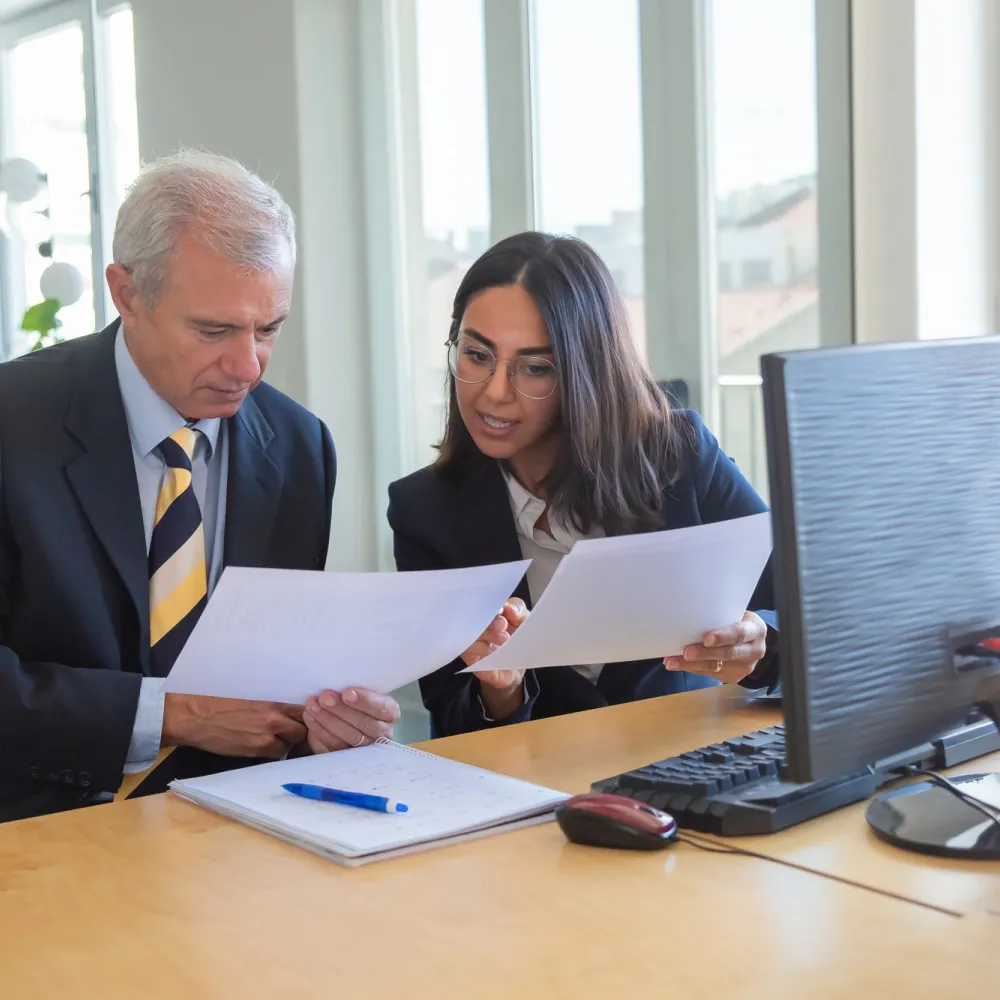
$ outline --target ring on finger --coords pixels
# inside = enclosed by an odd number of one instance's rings
[[[721,672],[723,668],[723,661],[717,659],[714,664],[714,670],[713,672],[717,674]]]
[[[357,748],[361,747],[364,743],[365,739],[365,735],[362,731],[358,742],[352,745],[353,748]]]

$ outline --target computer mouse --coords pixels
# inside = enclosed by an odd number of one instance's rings
[[[555,815],[558,823],[569,840],[575,843],[592,846],[641,850],[657,850],[669,845],[677,835],[677,825],[673,817],[645,803],[621,795],[593,793],[578,795],[567,800],[556,809]]]

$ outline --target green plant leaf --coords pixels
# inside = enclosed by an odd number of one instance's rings
[[[45,334],[61,326],[61,322],[56,315],[61,307],[59,299],[50,298],[29,307],[25,313],[21,323],[21,328],[26,331],[30,331]]]

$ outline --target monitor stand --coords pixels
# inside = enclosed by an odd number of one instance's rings
[[[866,809],[866,818],[874,833],[885,841],[898,847],[927,854],[976,860],[1000,860],[1000,823],[989,819],[983,813],[964,802],[950,791],[929,781],[922,781],[887,790],[872,800]],[[993,806],[1000,816],[1000,772],[957,776],[949,780],[976,799]]]
[[[993,820],[946,788],[926,780],[891,789],[875,797],[866,808],[866,819],[877,837],[895,846],[925,854],[974,860],[1000,860],[1000,772],[951,776],[950,782],[992,809],[999,819]],[[987,750],[986,734],[976,733],[971,725],[940,742],[937,747],[945,752],[935,767],[951,766]],[[976,706],[1000,728],[1000,683],[995,675]]]

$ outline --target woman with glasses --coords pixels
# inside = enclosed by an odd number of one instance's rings
[[[457,660],[421,681],[421,693],[437,736],[661,695],[722,682],[761,687],[775,679],[765,609],[774,607],[769,569],[760,580],[749,611],[740,622],[707,635],[676,658],[618,664],[576,664],[534,671],[488,670],[488,653],[508,640],[546,588],[561,558],[578,539],[683,527],[759,513],[767,508],[695,413],[670,410],[667,400],[642,363],[630,335],[623,305],[608,269],[590,247],[579,240],[530,232],[507,238],[486,252],[470,269],[457,292],[447,349],[450,374],[446,427],[436,463],[390,486],[389,516],[400,571],[466,567],[529,558],[533,561],[516,593],[479,640]],[[601,595],[595,592],[592,603],[579,609],[581,628],[600,627]],[[468,665],[482,666],[476,673],[458,673]]]

